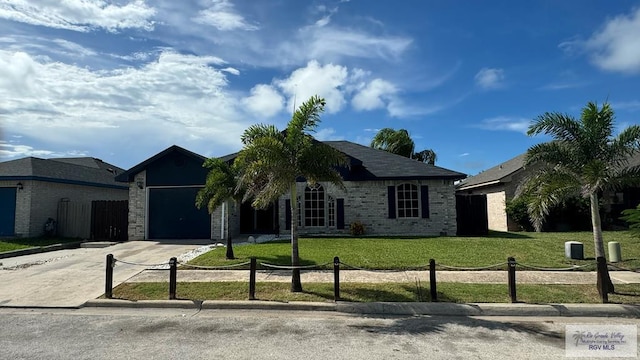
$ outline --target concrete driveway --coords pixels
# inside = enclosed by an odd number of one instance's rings
[[[104,293],[106,255],[111,253],[117,259],[133,263],[151,264],[168,263],[169,259],[212,242],[150,241],[131,241],[104,248],[84,248],[56,251],[4,259],[0,259],[0,307],[78,307],[88,300],[96,298]],[[118,263],[114,269],[114,287],[142,271],[146,267]]]

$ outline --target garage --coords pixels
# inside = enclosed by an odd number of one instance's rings
[[[129,183],[128,240],[148,240],[169,239],[173,240],[190,239],[211,239],[212,233],[212,218],[207,209],[196,209],[195,201],[198,191],[204,187],[208,171],[203,165],[207,158],[174,145],[115,177],[117,181]]]
[[[202,209],[197,209],[194,204],[199,187],[178,187],[174,188],[149,188],[149,193],[148,214],[149,218],[148,229],[148,239],[209,239],[211,235],[211,219],[206,208]]]
[[[0,204],[3,204],[0,208],[0,236],[13,236],[15,231],[15,223],[16,201],[16,187],[5,187],[0,189]]]

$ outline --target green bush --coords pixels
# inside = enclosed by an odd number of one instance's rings
[[[527,200],[525,196],[521,196],[515,198],[511,200],[507,200],[505,206],[505,210],[508,218],[515,222],[522,230],[527,231],[532,231],[533,229],[527,210]]]
[[[629,230],[636,235],[640,237],[640,204],[634,209],[627,209],[621,212],[623,216],[619,218],[625,221],[629,224]]]
[[[363,224],[359,221],[355,221],[350,224],[350,234],[353,236],[360,236],[364,234],[365,233],[365,229]]]

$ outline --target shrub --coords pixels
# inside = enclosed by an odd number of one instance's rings
[[[624,215],[619,218],[625,221],[629,224],[629,230],[636,235],[640,236],[640,203],[636,208],[628,209],[622,211],[622,215]]]
[[[505,205],[505,209],[507,216],[519,226],[521,230],[528,231],[532,231],[533,229],[527,210],[527,200],[525,196],[521,196],[515,198],[511,200],[507,200]]]
[[[350,224],[350,234],[353,236],[360,236],[364,234],[365,233],[365,229],[363,224],[359,221],[355,221]]]

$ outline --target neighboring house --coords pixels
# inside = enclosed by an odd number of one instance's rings
[[[91,200],[128,200],[127,188],[113,178],[124,170],[95,158],[88,157],[41,159],[34,156],[0,163],[0,226],[0,236],[35,237],[44,235],[44,226],[49,218],[58,221],[58,211],[61,201],[87,205],[90,213]],[[77,237],[89,238],[88,224],[83,232]],[[86,215],[90,221],[91,214]]]
[[[350,224],[357,221],[363,224],[367,235],[454,235],[456,231],[456,209],[454,181],[464,178],[466,175],[346,141],[325,141],[348,157],[348,167],[340,169],[345,189],[322,182],[311,188],[301,179],[298,184],[300,210],[298,216],[300,234],[309,235],[313,234],[340,235],[348,234]],[[177,146],[172,146],[120,175],[116,180],[129,183],[129,239],[196,238],[222,239],[229,235],[268,233],[287,233],[290,227],[290,196],[286,194],[268,210],[255,210],[247,203],[217,208],[210,217],[205,209],[197,210],[194,205],[196,192],[203,187],[207,172],[202,166],[206,158]],[[232,162],[236,153],[221,158]],[[229,222],[229,229],[221,226]]]
[[[505,162],[464,180],[457,184],[457,194],[486,195],[487,201],[488,226],[490,230],[502,231],[518,231],[522,228],[507,216],[505,209],[506,202],[514,198],[517,189],[528,173],[524,166],[525,154],[521,154]],[[628,188],[614,194],[606,194],[601,199],[601,204],[604,208],[603,226],[615,227],[617,225],[622,225],[618,218],[622,210],[637,206],[640,201],[640,188]],[[630,160],[629,166],[640,166],[640,154],[636,153]],[[556,230],[563,230],[567,227],[557,224]]]

